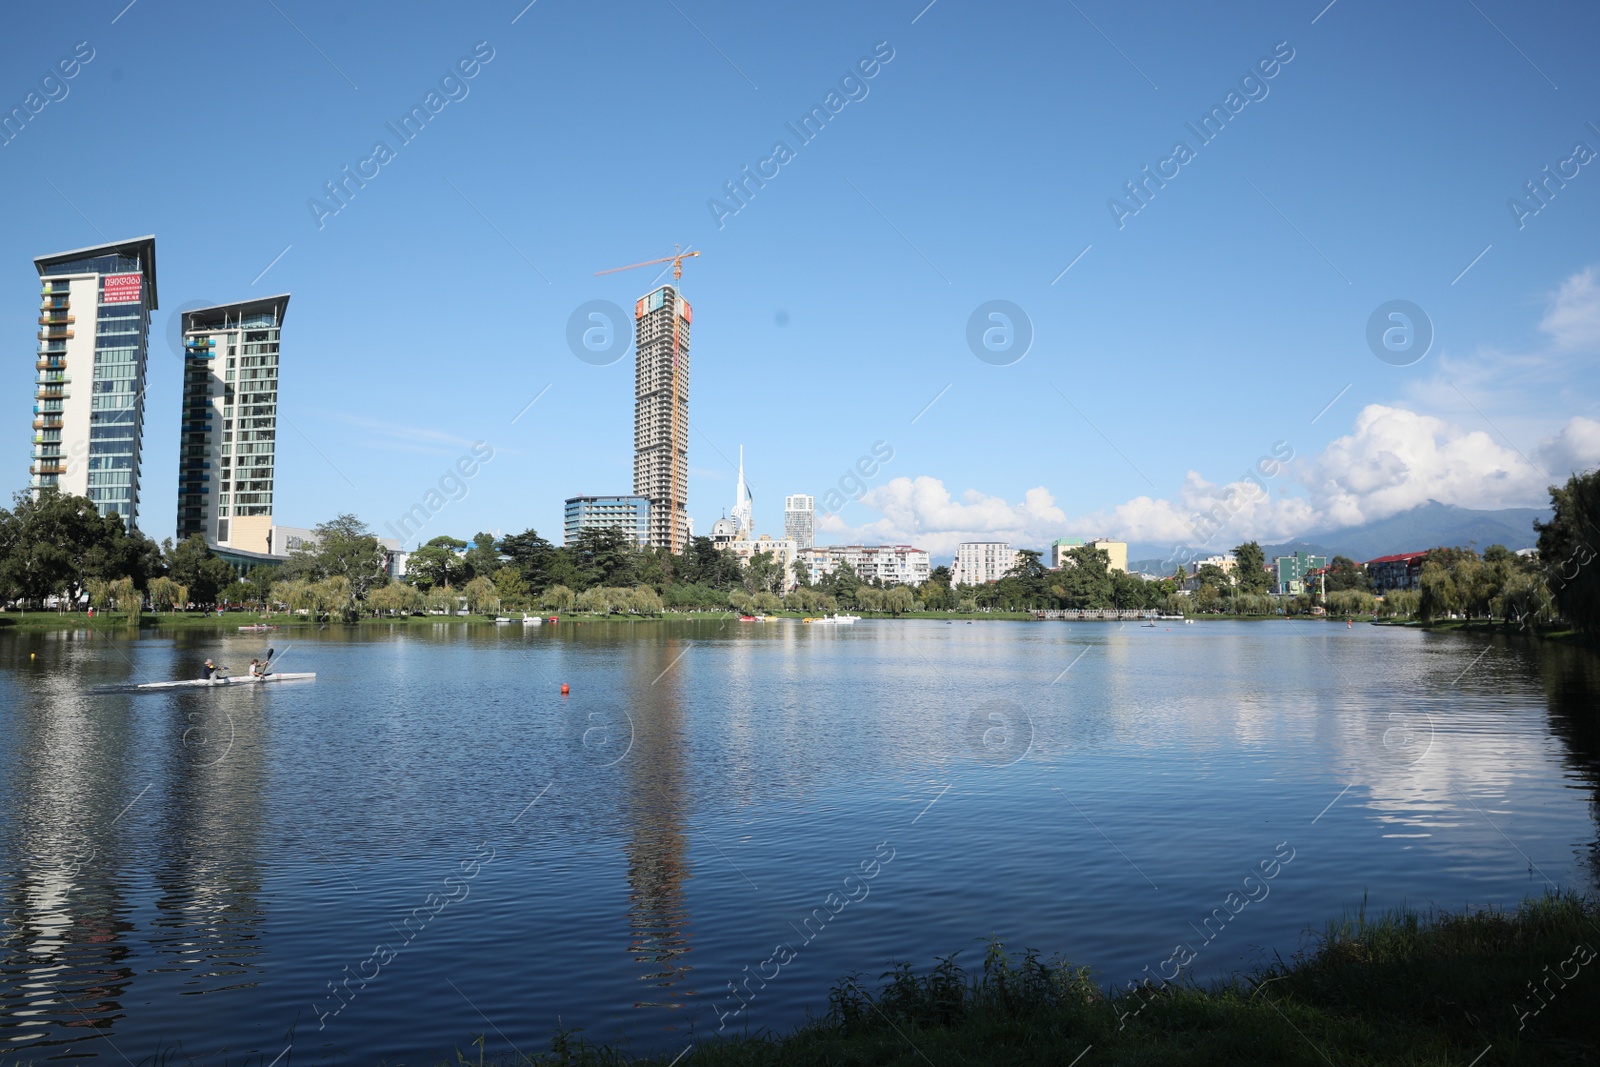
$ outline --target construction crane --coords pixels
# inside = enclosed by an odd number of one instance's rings
[[[696,257],[702,254],[698,250],[686,252],[681,251],[681,246],[674,246],[680,250],[674,256],[664,257],[621,267],[595,272],[595,276],[599,276],[669,262],[673,263],[673,276],[675,282],[682,278],[682,259]]]
[[[679,396],[679,352],[680,348],[679,325],[680,316],[676,307],[672,311],[672,391],[670,416],[669,495],[668,549],[672,554],[679,554],[685,546],[680,545],[680,511],[681,499],[678,486]],[[682,261],[686,258],[699,257],[700,250],[684,252],[680,245],[675,245],[676,255],[596,272],[595,276],[603,275],[670,262],[675,284],[682,278]]]

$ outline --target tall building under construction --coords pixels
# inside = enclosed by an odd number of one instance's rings
[[[672,285],[663,285],[636,301],[636,357],[634,494],[650,500],[649,543],[680,554],[687,548],[690,522],[687,515],[689,362],[692,309]]]

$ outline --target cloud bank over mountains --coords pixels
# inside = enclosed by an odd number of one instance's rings
[[[1351,430],[1313,455],[1297,455],[1280,470],[1261,462],[1262,478],[1215,483],[1190,469],[1174,499],[1141,495],[1110,508],[1069,516],[1046,486],[1029,489],[1017,504],[970,487],[957,495],[936,476],[899,477],[864,492],[858,503],[820,521],[818,533],[835,542],[911,543],[945,556],[964,540],[999,540],[1039,548],[1062,536],[1110,536],[1121,540],[1226,548],[1247,539],[1278,543],[1316,529],[1344,528],[1383,519],[1432,500],[1473,509],[1546,506],[1546,486],[1600,464],[1600,422],[1583,416],[1535,420],[1543,431],[1530,451],[1524,452],[1494,429],[1467,428],[1461,421],[1397,405],[1372,403],[1359,410]],[[1575,373],[1588,372],[1600,347],[1600,281],[1592,267],[1567,278],[1550,299],[1539,327],[1549,340],[1542,350],[1519,357],[1570,383]],[[1482,374],[1480,380],[1499,379],[1494,394],[1498,406],[1537,405],[1540,395],[1516,395],[1518,390],[1539,389],[1547,374],[1505,375],[1506,357],[1492,352],[1480,358],[1500,361],[1500,375]],[[1428,395],[1461,398],[1473,412],[1478,408],[1454,382],[1473,379],[1472,368],[1443,362]],[[1476,425],[1489,423],[1480,411]],[[1518,432],[1531,423],[1521,417]]]

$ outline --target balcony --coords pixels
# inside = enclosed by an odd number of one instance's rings
[[[38,324],[42,326],[62,326],[75,324],[75,316],[51,308],[39,317]]]
[[[58,430],[62,429],[62,419],[59,413],[52,413],[48,417],[42,414],[33,419],[32,426],[35,430],[42,430],[51,429]]]
[[[47,465],[38,465],[30,466],[30,473],[34,475],[46,476],[47,475],[60,475],[66,473],[66,465],[58,462]]]
[[[49,327],[39,331],[37,336],[40,341],[64,341],[72,338],[76,335],[72,329],[63,327]]]

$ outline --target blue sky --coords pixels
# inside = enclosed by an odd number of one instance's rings
[[[942,554],[966,536],[1038,542],[1067,533],[1170,542],[1280,442],[1295,459],[1239,508],[1231,533],[1269,538],[1381,517],[1430,498],[1476,507],[1542,504],[1547,481],[1600,460],[1595,354],[1600,345],[1600,161],[1584,164],[1521,226],[1507,202],[1583,144],[1600,152],[1600,77],[1591,58],[1600,15],[1582,3],[1317,3],[980,5],[960,0],[778,9],[711,2],[400,4],[338,10],[300,0],[208,4],[121,0],[28,8],[0,41],[0,103],[17,107],[56,61],[87,40],[94,57],[0,152],[0,191],[11,208],[0,242],[0,327],[15,355],[0,368],[2,488],[26,485],[36,292],[33,255],[154,232],[162,303],[153,331],[140,525],[159,538],[173,531],[180,365],[169,340],[178,309],[286,291],[276,521],[305,526],[350,509],[379,529],[406,511],[478,440],[495,455],[421,535],[534,528],[555,537],[566,495],[631,491],[632,364],[580,361],[567,345],[568,318],[592,299],[628,306],[655,283],[653,270],[594,278],[595,271],[694,247],[683,289],[694,305],[690,511],[702,532],[732,502],[737,448],[742,442],[760,530],[779,531],[784,493],[827,494],[880,440],[894,451],[818,540],[911,540]],[[1379,360],[1365,339],[1370,315],[1396,298],[1419,305],[1435,332],[1428,355],[1406,367]],[[1035,336],[1019,362],[981,361],[967,345],[969,317],[992,299],[1021,307]],[[1194,156],[1121,226],[1109,202],[1183,140]],[[733,215],[707,204],[782,141],[793,155]],[[322,188],[383,140],[394,154],[335,214]],[[446,103],[409,144],[387,128],[434,90]],[[833,92],[848,100],[808,144],[786,128]],[[1237,111],[1209,144],[1187,128],[1233,92]],[[478,48],[472,78],[440,82]],[[842,83],[876,49],[872,77]],[[1277,52],[1272,77],[1243,83]]]

